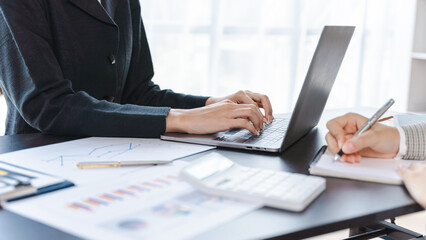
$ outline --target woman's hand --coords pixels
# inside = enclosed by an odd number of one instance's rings
[[[367,157],[386,158],[391,158],[395,157],[399,150],[400,137],[397,129],[378,123],[374,124],[369,130],[357,136],[353,137],[353,136],[368,120],[368,119],[358,114],[352,113],[347,114],[331,120],[326,124],[329,131],[326,136],[327,145],[329,150],[334,154],[340,151],[341,147],[345,154],[341,157],[341,161],[353,163],[361,161],[361,156]]]
[[[426,183],[426,161],[421,163],[416,163],[412,164],[407,168],[400,166],[399,165],[398,172],[402,178],[406,187],[413,198],[424,208],[426,208],[426,188],[424,184]]]
[[[217,98],[209,98],[206,102],[206,106],[226,100],[226,99],[238,104],[252,104],[258,107],[259,108],[263,108],[265,112],[264,118],[263,122],[269,122],[273,120],[274,118],[272,114],[272,106],[268,96],[261,94],[252,92],[247,90],[248,91],[242,91],[242,90],[235,93],[225,97]]]
[[[243,128],[248,130],[253,134],[258,135],[260,130],[264,128],[263,116],[258,107],[253,104],[238,104],[230,100],[224,100],[219,102],[208,105],[204,107],[192,109],[171,109],[166,119],[166,132],[183,132],[193,134],[208,134],[228,130],[234,128]]]

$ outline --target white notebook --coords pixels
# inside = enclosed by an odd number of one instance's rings
[[[320,150],[310,166],[309,172],[314,175],[326,176],[350,179],[388,184],[398,185],[402,184],[402,180],[398,174],[397,169],[399,165],[408,166],[414,162],[420,162],[416,160],[378,159],[380,158],[363,158],[360,163],[353,163],[333,162],[333,155],[324,147],[320,149]]]

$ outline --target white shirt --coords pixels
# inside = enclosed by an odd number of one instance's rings
[[[400,127],[396,127],[398,131],[400,136],[400,140],[399,151],[395,158],[398,159],[402,159],[403,156],[406,155],[407,151],[406,138],[404,130]]]

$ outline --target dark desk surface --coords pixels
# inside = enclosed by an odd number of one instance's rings
[[[197,239],[262,239],[272,237],[279,237],[287,239],[296,239],[309,237],[346,228],[371,224],[392,217],[403,215],[421,210],[420,206],[416,204],[408,194],[404,187],[377,184],[332,178],[327,178],[327,184],[326,191],[321,195],[304,211],[300,213],[295,213],[269,208],[262,208],[200,235]],[[346,111],[327,111],[316,129],[311,132],[282,154],[264,153],[222,149],[212,150],[223,153],[234,161],[247,166],[302,173],[307,174],[310,161],[320,147],[325,143],[324,136],[326,132],[325,125],[326,120],[341,114]],[[77,239],[76,237],[1,209],[0,214],[0,230],[2,239]],[[51,136],[40,134],[30,134],[0,137],[0,154],[21,149],[72,140],[77,138]],[[190,160],[195,159],[197,155],[186,158]],[[371,111],[365,110],[366,115]]]

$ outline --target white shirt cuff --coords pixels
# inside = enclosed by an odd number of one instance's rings
[[[402,159],[405,154],[406,156],[407,150],[406,138],[404,130],[400,127],[396,127],[399,133],[400,137],[399,151],[395,158],[396,159]]]

